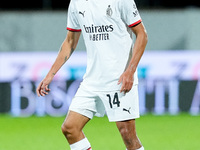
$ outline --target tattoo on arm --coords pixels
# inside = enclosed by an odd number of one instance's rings
[[[65,63],[68,59],[66,55],[64,61]]]
[[[70,57],[74,51],[74,48],[71,48]]]
[[[70,56],[65,56],[64,61],[65,63],[67,61],[72,54],[74,50],[72,47],[69,55]]]

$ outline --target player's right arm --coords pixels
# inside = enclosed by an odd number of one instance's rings
[[[48,86],[50,86],[49,85],[53,79],[53,78],[58,71],[62,66],[69,58],[75,49],[78,43],[80,36],[81,32],[76,32],[68,31],[67,35],[61,46],[60,50],[55,61],[52,66],[45,78],[41,81],[36,90],[38,96],[43,96],[47,95],[50,90]]]

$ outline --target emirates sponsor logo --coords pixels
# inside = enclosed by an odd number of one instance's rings
[[[95,26],[92,24],[91,26],[87,27],[84,25],[85,32],[88,33],[99,33],[108,32],[112,32],[114,30],[113,25],[107,25]]]
[[[113,25],[106,25],[96,26],[92,24],[91,26],[86,26],[84,25],[85,32],[89,34],[89,39],[92,41],[102,41],[109,40],[110,38],[110,33],[114,31]]]

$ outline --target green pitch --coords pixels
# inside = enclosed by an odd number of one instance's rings
[[[0,115],[0,150],[69,150],[69,146],[61,132],[60,128],[63,121],[64,117],[55,118],[49,117],[40,117],[18,118],[14,118],[7,115]],[[144,146],[146,150],[188,150],[192,149],[196,150],[200,149],[200,145],[199,141],[200,137],[200,116],[191,116],[186,114],[182,114],[177,116],[170,116],[166,115],[162,116],[145,115],[137,120],[137,129],[138,135]],[[125,150],[123,143],[114,122],[110,124],[105,116],[104,118],[95,118],[86,125],[84,131],[91,143],[93,150]]]

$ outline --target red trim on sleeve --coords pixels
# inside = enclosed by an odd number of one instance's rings
[[[81,29],[74,29],[67,27],[67,30],[75,32],[81,32]]]
[[[128,26],[129,27],[133,27],[137,25],[143,21],[141,19],[136,22]]]

